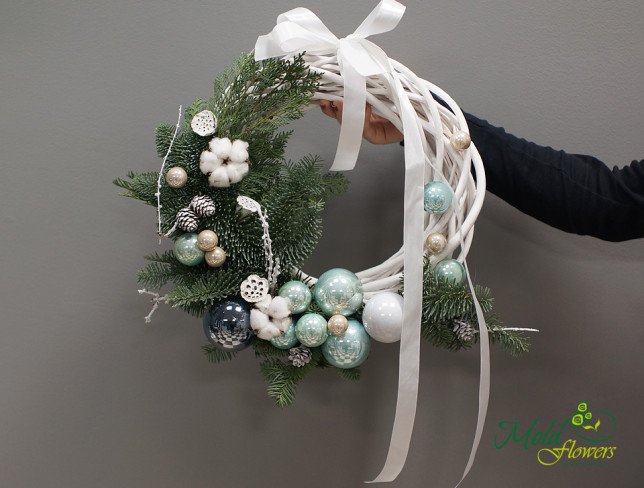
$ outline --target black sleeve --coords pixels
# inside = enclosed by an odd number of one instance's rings
[[[468,123],[472,139],[480,153],[485,167],[488,190],[519,210],[547,224],[567,232],[592,236],[609,241],[622,241],[644,237],[644,160],[634,161],[628,166],[621,168],[614,166],[612,170],[603,162],[592,156],[572,154],[535,144],[507,133],[503,128],[496,127],[466,112],[465,116]]]

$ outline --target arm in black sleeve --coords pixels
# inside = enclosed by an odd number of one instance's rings
[[[503,128],[495,127],[483,120],[465,113],[472,139],[480,153],[485,167],[488,190],[519,210],[545,223],[567,232],[593,236],[608,241],[621,241],[644,237],[644,161],[633,161],[628,167],[611,169],[601,161],[591,156],[565,153],[524,140],[507,133]]]

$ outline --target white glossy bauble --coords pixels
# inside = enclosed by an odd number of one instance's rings
[[[373,296],[366,304],[364,308],[362,318],[363,324],[368,334],[375,340],[380,342],[389,343],[400,341],[403,321],[403,297],[398,294],[391,292],[382,292]]]

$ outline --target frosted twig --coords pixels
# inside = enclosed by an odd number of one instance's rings
[[[151,300],[150,300],[153,304],[152,308],[150,312],[144,319],[146,323],[150,323],[153,315],[158,308],[160,303],[162,302],[169,305],[169,299],[167,294],[162,296],[158,293],[150,291],[144,288],[145,289],[139,289],[138,292],[140,294],[147,294],[152,296]]]
[[[161,244],[161,238],[162,234],[161,227],[161,210],[162,206],[161,201],[161,180],[162,182],[164,168],[168,157],[169,156],[174,142],[179,129],[181,119],[182,115],[182,107],[180,104],[179,111],[178,120],[171,140],[166,154],[163,159],[157,182],[157,190],[155,194],[157,198],[157,206],[158,226],[159,244]]]
[[[488,330],[495,331],[512,331],[531,332],[540,332],[540,329],[530,328],[508,327],[494,327],[496,328],[491,328]],[[480,331],[476,330],[475,332],[476,334]]]
[[[171,229],[166,233],[162,235],[165,237],[168,237],[177,230],[178,226],[177,222],[175,222]]]

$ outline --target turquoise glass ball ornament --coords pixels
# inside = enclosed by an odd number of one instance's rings
[[[444,213],[450,206],[452,202],[453,194],[452,190],[449,185],[441,181],[433,181],[428,183],[424,187],[424,210],[430,213]]]
[[[180,236],[175,240],[173,252],[177,260],[183,264],[189,266],[195,266],[201,263],[204,259],[204,252],[199,249],[198,244],[198,235],[194,233],[187,233]]]
[[[206,336],[211,343],[216,347],[224,351],[238,351],[244,349],[249,346],[255,336],[250,325],[250,308],[247,302],[239,298],[228,298],[217,303],[208,309],[203,318],[203,325]]]
[[[294,280],[286,283],[279,289],[279,295],[289,300],[291,305],[291,310],[293,314],[297,314],[305,312],[312,300],[312,294],[308,286],[301,281]]]
[[[295,332],[297,339],[303,345],[309,347],[316,347],[321,345],[326,341],[328,336],[327,325],[327,321],[322,315],[314,313],[308,313],[299,318],[295,326]]]
[[[319,278],[314,289],[314,298],[316,303],[324,314],[328,316],[339,314],[348,316],[354,313],[361,307],[363,300],[363,289],[362,284],[359,279],[355,274],[348,270],[340,268],[334,268],[323,273]]]
[[[466,274],[464,266],[458,261],[454,259],[445,259],[437,263],[433,271],[434,276],[440,281],[449,282],[453,284],[462,284],[465,280]]]
[[[357,367],[367,359],[371,348],[371,341],[370,337],[361,323],[354,319],[349,319],[347,331],[341,336],[330,336],[322,346],[321,350],[326,361],[337,368],[346,369]]]
[[[295,328],[295,324],[291,324],[291,325],[284,334],[271,339],[270,341],[272,345],[280,349],[290,349],[298,343],[298,339],[296,335]]]

